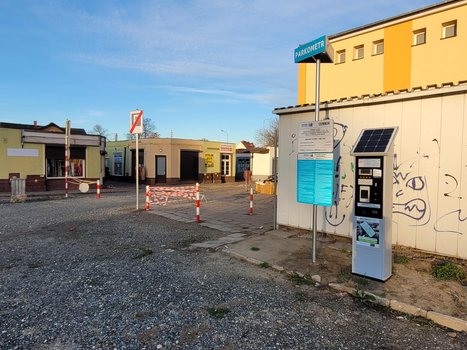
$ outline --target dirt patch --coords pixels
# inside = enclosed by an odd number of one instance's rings
[[[253,237],[232,247],[232,249],[244,255],[284,267],[287,270],[297,271],[303,274],[312,276],[317,274],[321,276],[323,285],[332,282],[342,283],[355,288],[367,291],[388,299],[393,299],[425,309],[438,312],[467,320],[467,287],[459,281],[440,280],[431,275],[432,265],[443,260],[450,260],[467,272],[467,261],[442,257],[403,247],[395,247],[393,251],[393,275],[387,282],[381,282],[352,274],[352,264],[351,241],[345,238],[332,236],[318,238],[317,247],[317,262],[312,264],[311,238],[309,234],[293,234],[289,232],[281,235],[267,233]]]

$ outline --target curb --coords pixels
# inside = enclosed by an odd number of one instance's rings
[[[360,296],[373,303],[383,306],[388,307],[393,310],[413,316],[420,317],[430,320],[435,323],[444,327],[460,332],[467,332],[467,321],[455,317],[432,311],[428,311],[413,305],[401,302],[394,299],[390,300],[386,298],[380,297],[372,293],[335,283],[329,283],[328,286],[332,289],[347,293],[354,296]]]
[[[352,296],[358,296],[372,303],[392,309],[392,310],[407,314],[412,316],[425,318],[439,325],[459,332],[463,332],[467,333],[467,321],[462,319],[436,312],[422,309],[416,306],[398,301],[397,300],[384,298],[369,292],[350,287],[337,283],[329,283],[328,287],[337,291],[346,293]],[[258,266],[263,262],[260,260],[248,257],[227,248],[220,251],[223,253],[239,260],[248,262]],[[285,270],[284,266],[272,265],[271,268],[276,271],[290,275],[296,274],[302,277],[305,277],[302,273],[294,271]],[[314,282],[321,283],[321,277],[318,275],[310,276]]]

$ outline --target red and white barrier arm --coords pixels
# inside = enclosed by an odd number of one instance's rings
[[[253,188],[250,188],[250,216],[253,215]]]
[[[97,187],[96,198],[99,199],[100,199],[100,188],[101,190],[100,180],[97,180],[97,182],[96,189]]]
[[[200,200],[199,187],[199,183],[196,183],[195,192],[196,190],[196,222],[199,223],[200,221]]]
[[[146,186],[145,203],[145,208],[146,210],[150,210],[150,206],[149,193],[149,187],[150,189],[149,185]]]

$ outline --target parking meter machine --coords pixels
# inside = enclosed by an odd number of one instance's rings
[[[352,273],[383,281],[387,280],[392,274],[392,205],[394,140],[397,133],[398,127],[388,127],[384,128],[366,129],[362,130],[350,154],[355,157],[355,195],[353,229],[352,262]]]

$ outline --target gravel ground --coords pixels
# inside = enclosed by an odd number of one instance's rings
[[[0,349],[463,349],[467,348],[467,335],[450,332],[420,319],[413,319],[382,309],[375,309],[345,295],[335,293],[323,287],[294,285],[281,274],[234,260],[217,252],[190,249],[189,244],[219,237],[223,233],[192,224],[181,223],[134,209],[133,196],[124,194],[113,194],[97,202],[91,195],[64,200],[0,205]]]

